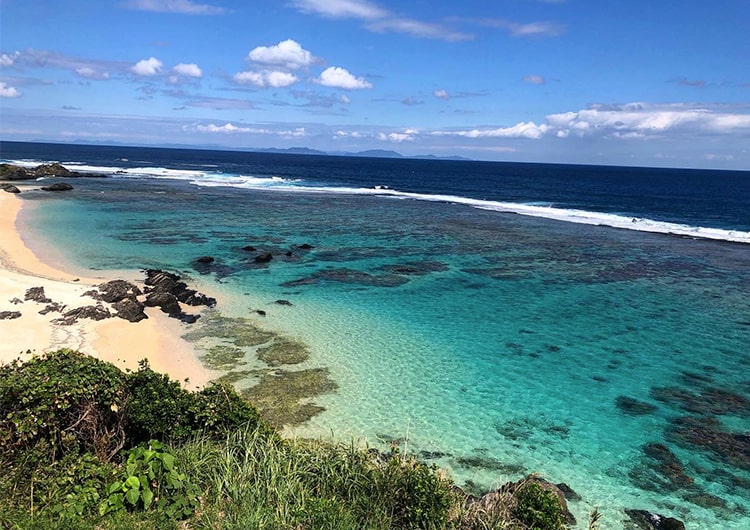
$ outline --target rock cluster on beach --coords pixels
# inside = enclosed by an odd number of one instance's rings
[[[101,178],[107,176],[102,174],[84,173],[69,170],[60,164],[56,163],[43,164],[32,168],[26,168],[15,164],[0,164],[0,190],[10,193],[20,193],[20,189],[9,181],[28,181],[51,177],[75,178],[90,177],[94,177]],[[48,191],[55,192],[72,190],[74,186],[65,182],[57,182],[41,187],[42,191]]]
[[[182,304],[193,306],[206,306],[211,307],[216,304],[216,300],[189,288],[177,275],[168,272],[156,270],[147,270],[146,287],[143,291],[136,285],[125,280],[117,279],[100,284],[82,294],[98,303],[71,308],[48,297],[43,286],[33,287],[26,290],[23,301],[17,298],[11,301],[15,305],[31,302],[44,305],[38,314],[59,313],[61,315],[51,321],[55,324],[65,326],[72,325],[84,319],[97,321],[113,317],[117,317],[134,323],[148,318],[144,307],[158,307],[164,312],[186,323],[194,323],[200,316],[183,312]],[[18,318],[23,314],[19,311],[0,311],[0,319],[11,319]]]

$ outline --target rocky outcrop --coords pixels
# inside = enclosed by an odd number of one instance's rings
[[[20,191],[19,188],[14,185],[7,183],[3,183],[1,184],[0,185],[0,189],[6,192],[11,193],[17,194],[21,192]]]
[[[9,164],[0,164],[0,181],[19,180],[34,180],[43,177],[63,177],[67,178],[96,177],[100,178],[107,176],[102,174],[84,173],[72,171],[57,163],[51,163],[37,166],[33,168],[25,168],[17,165]]]
[[[1,312],[0,313],[0,320],[10,320],[14,319],[19,318],[22,316],[21,312],[15,311],[3,311]]]
[[[82,319],[89,319],[99,321],[111,317],[112,315],[109,310],[101,305],[97,305],[95,306],[85,306],[68,311],[59,318],[52,321],[53,323],[61,325],[71,325]]]
[[[117,279],[98,285],[97,287],[99,295],[97,298],[108,303],[113,303],[120,302],[126,299],[135,300],[142,294],[141,290],[135,285],[124,280]]]
[[[685,524],[674,518],[652,513],[645,510],[627,509],[625,511],[630,520],[630,525],[625,527],[635,530],[685,530]]]
[[[44,287],[33,287],[26,290],[24,300],[47,304],[52,303],[52,300],[45,295]]]
[[[46,191],[52,192],[69,191],[74,189],[72,185],[64,182],[59,182],[46,186],[41,187],[41,190]]]
[[[172,315],[176,315],[181,314],[182,310],[178,300],[174,295],[168,292],[153,292],[146,295],[145,305],[151,307],[158,307],[165,313]]]
[[[148,318],[144,311],[144,304],[134,299],[129,298],[125,298],[120,301],[113,303],[112,308],[116,311],[115,316],[131,322],[138,322]]]
[[[190,315],[182,311],[180,303],[192,306],[203,306],[212,307],[216,305],[216,300],[188,287],[178,275],[166,271],[155,269],[147,269],[146,274],[146,297],[145,304],[149,306],[160,307],[162,311],[189,324],[195,322],[199,317],[195,315]]]

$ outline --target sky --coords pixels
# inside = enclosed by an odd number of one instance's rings
[[[71,142],[138,145],[179,145],[239,149],[305,147],[331,152],[354,152],[373,149],[394,150],[405,155],[461,156],[481,160],[711,168],[750,170],[750,0],[739,0],[269,0],[0,0],[0,137],[4,140]]]

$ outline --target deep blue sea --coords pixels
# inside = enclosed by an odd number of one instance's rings
[[[533,472],[572,487],[582,498],[569,504],[584,529],[588,512],[596,506],[604,513],[603,528],[622,529],[625,508],[645,509],[684,520],[688,529],[750,529],[750,172],[367,158],[1,142],[0,160],[31,165],[55,160],[74,170],[108,174],[108,178],[76,179],[69,194],[22,193],[31,205],[23,223],[76,267],[110,270],[162,267],[188,275],[202,288],[218,295],[222,303],[187,335],[215,368],[217,351],[234,357],[223,366],[239,388],[273,405],[274,399],[257,389],[274,380],[278,395],[300,397],[298,421],[285,429],[292,435],[365,439],[379,448],[392,443],[446,469],[467,490],[480,492]],[[302,350],[306,355],[294,359],[278,353]],[[215,257],[210,265],[195,262],[199,256]],[[255,259],[270,252],[271,261]]]

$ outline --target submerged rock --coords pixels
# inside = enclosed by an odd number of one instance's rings
[[[203,256],[196,259],[197,264],[198,263],[205,264],[209,264],[214,262],[215,258],[211,256]]]
[[[273,260],[273,254],[270,252],[264,252],[254,257],[253,260],[256,263],[267,263]]]
[[[618,396],[616,399],[616,407],[622,412],[629,415],[636,416],[651,414],[658,410],[656,406],[649,403],[640,401],[636,399],[626,396]]]
[[[630,520],[630,528],[634,530],[685,530],[685,524],[674,518],[652,513],[645,510],[627,509],[624,511]]]
[[[46,191],[52,192],[69,191],[74,189],[72,185],[64,182],[59,182],[46,186],[41,187],[41,190]]]

